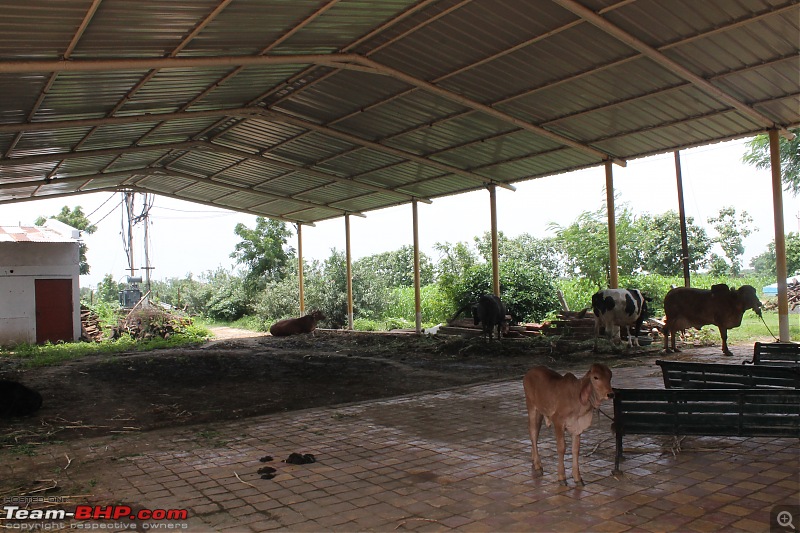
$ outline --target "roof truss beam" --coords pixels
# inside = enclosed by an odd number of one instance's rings
[[[259,55],[255,56],[181,57],[142,58],[126,58],[70,61],[52,60],[0,61],[0,73],[55,72],[91,72],[95,71],[176,68],[192,68],[225,66],[238,67],[273,65],[293,65],[314,64],[346,69],[365,71],[389,76],[464,106],[492,116],[520,128],[584,152],[600,160],[615,159],[608,154],[557,133],[545,129],[426,81],[417,78],[357,54],[306,54],[279,56]],[[625,164],[620,160],[615,161],[620,164]],[[481,178],[487,182],[492,181]]]
[[[390,194],[407,200],[416,199],[431,204],[431,200],[396,190],[338,176],[317,170],[272,159],[258,155],[204,141],[187,141],[182,142],[107,149],[89,150],[37,155],[6,159],[0,159],[0,168],[21,165],[32,165],[52,162],[57,163],[70,159],[75,159],[84,157],[115,156],[149,151],[202,150],[213,151],[227,154],[244,159],[249,159],[278,167],[291,172],[302,172],[330,182],[337,182],[349,184],[372,192]],[[127,171],[128,175],[134,175],[137,171]],[[108,172],[97,176],[108,175]]]
[[[686,80],[713,98],[737,110],[766,129],[772,128],[786,130],[780,125],[775,123],[768,117],[720,89],[704,78],[695,74],[682,65],[671,59],[658,50],[625,31],[598,14],[574,0],[551,0],[555,3],[598,28],[628,46],[636,50],[672,73]]]

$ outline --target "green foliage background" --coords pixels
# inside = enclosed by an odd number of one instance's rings
[[[242,239],[232,255],[243,267],[237,272],[220,268],[197,276],[153,282],[153,294],[159,300],[211,320],[264,330],[277,320],[300,315],[298,262],[294,250],[286,244],[293,231],[284,223],[259,219],[254,229],[239,224],[235,233]],[[589,307],[592,293],[607,286],[609,274],[606,211],[602,209],[583,213],[569,226],[550,226],[555,236],[539,238],[526,233],[511,239],[499,233],[501,296],[516,322],[538,322],[554,317],[561,308],[556,293],[561,290],[570,309],[578,310]],[[672,286],[684,285],[680,260],[680,238],[675,229],[676,212],[636,215],[622,203],[617,215],[620,287],[641,289],[650,299],[651,316],[663,314],[663,298]],[[487,232],[470,242],[436,243],[436,259],[421,254],[421,311],[423,328],[441,323],[491,289],[491,237]],[[355,329],[372,330],[414,327],[413,248],[405,245],[399,249],[358,259],[351,264]],[[773,281],[768,266],[771,259],[774,265],[774,245],[757,258],[755,271],[736,277],[737,242],[734,234],[749,225],[746,214],[727,207],[714,219],[719,227],[719,236],[708,236],[704,229],[689,221],[692,285],[706,288],[715,283],[750,284],[758,288]],[[339,328],[347,326],[347,277],[344,251],[332,249],[328,259],[303,263],[306,312],[319,309],[326,315],[322,327]],[[109,274],[97,288],[98,301],[117,302],[120,286]],[[786,237],[791,266],[800,267],[800,237],[791,233]],[[712,256],[711,244],[729,239],[730,257]],[[710,265],[712,273],[698,274],[698,270]]]

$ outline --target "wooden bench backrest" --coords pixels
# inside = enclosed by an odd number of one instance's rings
[[[717,390],[697,389],[615,389],[614,406],[614,422],[615,432],[629,434],[696,435],[719,436],[780,436],[800,438],[800,391],[793,389],[763,389]]]
[[[753,363],[757,365],[775,365],[800,366],[800,344],[796,343],[785,343],[781,342],[767,343],[756,342],[754,345],[754,352]]]
[[[665,388],[670,389],[676,388],[685,389],[727,389],[750,388],[789,388],[800,389],[800,368],[778,366],[756,365],[751,366],[728,364],[685,362],[656,360],[656,362],[662,369]]]

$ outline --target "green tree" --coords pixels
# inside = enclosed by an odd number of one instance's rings
[[[230,256],[236,260],[238,264],[244,264],[247,270],[246,279],[251,283],[282,279],[285,274],[290,260],[294,255],[294,249],[287,245],[287,240],[292,234],[284,222],[257,216],[256,221],[256,226],[253,230],[242,223],[236,225],[233,232],[243,240],[235,245],[235,250]]]
[[[606,208],[602,206],[599,210],[592,212],[585,211],[569,226],[550,225],[550,229],[556,232],[555,242],[565,258],[564,263],[567,275],[579,275],[589,279],[599,288],[607,287],[610,281],[609,237]],[[628,274],[640,271],[643,267],[643,249],[642,242],[643,236],[639,233],[632,211],[625,205],[621,205],[617,211],[616,224],[618,267],[619,273]]]
[[[534,264],[513,260],[500,263],[500,296],[515,321],[542,321],[548,313],[558,308],[557,291],[553,278],[542,268]],[[453,308],[459,309],[472,302],[476,302],[480,295],[492,292],[492,265],[487,262],[474,265],[468,269],[456,287],[457,299]]]
[[[313,305],[323,311],[327,318],[326,322],[332,327],[337,328],[347,326],[347,291],[346,258],[344,252],[333,249],[330,256],[325,261],[322,267],[321,279],[322,283],[318,294]],[[386,280],[373,271],[368,265],[354,263],[352,270],[353,306],[354,318],[376,319],[380,317],[390,301],[390,289]]]
[[[241,277],[222,268],[210,271],[201,276],[202,283],[189,289],[186,295],[187,303],[199,313],[213,319],[228,321],[234,321],[253,312],[253,297],[245,278]]]
[[[800,127],[790,130],[796,137],[790,141],[781,136],[779,143],[779,150],[781,165],[781,174],[782,180],[786,186],[786,191],[790,191],[795,196],[800,194]],[[742,157],[743,162],[753,165],[760,169],[771,169],[769,138],[766,134],[756,136],[747,143],[748,151]]]
[[[515,238],[507,238],[503,232],[498,231],[498,253],[500,261],[514,260],[538,265],[546,271],[555,276],[565,274],[563,267],[564,258],[554,238],[537,239],[526,232]],[[491,232],[485,232],[483,236],[474,238],[475,245],[480,256],[487,262],[491,262]]]
[[[648,272],[667,276],[682,275],[683,267],[681,258],[682,250],[679,215],[674,209],[657,215],[645,214],[638,218],[635,224],[641,237],[642,255],[643,260],[642,269]],[[707,265],[711,241],[704,228],[696,225],[692,217],[688,217],[686,222],[689,253],[689,267],[693,272]]]
[[[124,285],[115,281],[111,274],[106,274],[101,282],[98,283],[96,292],[97,300],[108,303],[119,303],[119,293],[124,287]]]
[[[785,241],[787,272],[790,275],[800,272],[800,233],[790,232],[785,237]],[[750,266],[759,274],[764,273],[766,274],[777,275],[776,268],[776,258],[775,243],[774,239],[768,246],[767,250],[761,254],[751,259]]]
[[[413,246],[406,245],[394,251],[376,254],[357,260],[354,264],[354,268],[358,265],[359,267],[372,270],[378,276],[383,278],[389,287],[408,287],[413,286],[414,276],[414,251]],[[420,253],[420,285],[424,286],[433,282],[434,268],[431,260],[425,253]]]
[[[722,207],[716,217],[710,217],[708,221],[719,235],[712,240],[720,245],[728,261],[728,270],[734,277],[738,276],[742,268],[741,257],[744,253],[743,240],[754,231],[749,228],[753,221],[752,217],[744,210],[737,216],[736,208],[730,206]],[[712,270],[722,268],[719,262],[722,258],[718,256],[712,256]]]
[[[64,206],[58,214],[49,218],[57,220],[72,227],[88,234],[94,233],[97,229],[96,225],[91,224],[79,205],[70,210],[69,206]],[[87,261],[86,255],[89,249],[84,242],[79,242],[80,275],[90,274],[90,266]],[[40,226],[45,224],[47,217],[41,216],[35,220],[35,225]]]
[[[433,248],[439,253],[439,259],[435,266],[436,281],[448,301],[455,302],[458,298],[456,285],[463,277],[468,269],[478,263],[479,259],[477,255],[468,244],[464,242],[460,242],[453,244],[447,242],[443,243],[436,243]]]

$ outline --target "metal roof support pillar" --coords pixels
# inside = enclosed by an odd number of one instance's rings
[[[782,191],[779,133],[778,129],[769,129],[769,135],[774,211],[775,241],[776,267],[778,295],[779,341],[784,342],[790,342],[788,310],[787,273]]]
[[[498,237],[497,220],[496,197],[496,186],[489,183],[488,188],[490,196],[491,230],[492,262],[493,284],[493,293],[500,298],[499,262],[499,252]]]
[[[417,334],[422,334],[421,305],[420,255],[419,246],[418,221],[418,203],[416,197],[412,202],[413,236],[413,244],[414,250],[413,255],[414,267],[414,288],[415,310],[415,329]]]
[[[302,248],[302,224],[298,223],[296,225],[298,244],[298,266],[299,288],[299,300],[300,314],[303,315],[305,311],[304,294],[304,270]]]
[[[346,273],[347,295],[347,306],[348,330],[353,330],[353,299],[352,276],[351,251],[350,232],[350,215],[345,213],[346,250]]]
[[[690,278],[688,240],[684,203],[681,163],[679,151],[677,149],[674,154],[676,173],[679,212],[681,239],[681,260],[683,269],[684,281],[685,287],[691,287]]]
[[[610,270],[609,288],[618,288],[619,282],[618,265],[617,242],[615,215],[612,160],[605,160],[605,167],[607,204],[609,246]]]

